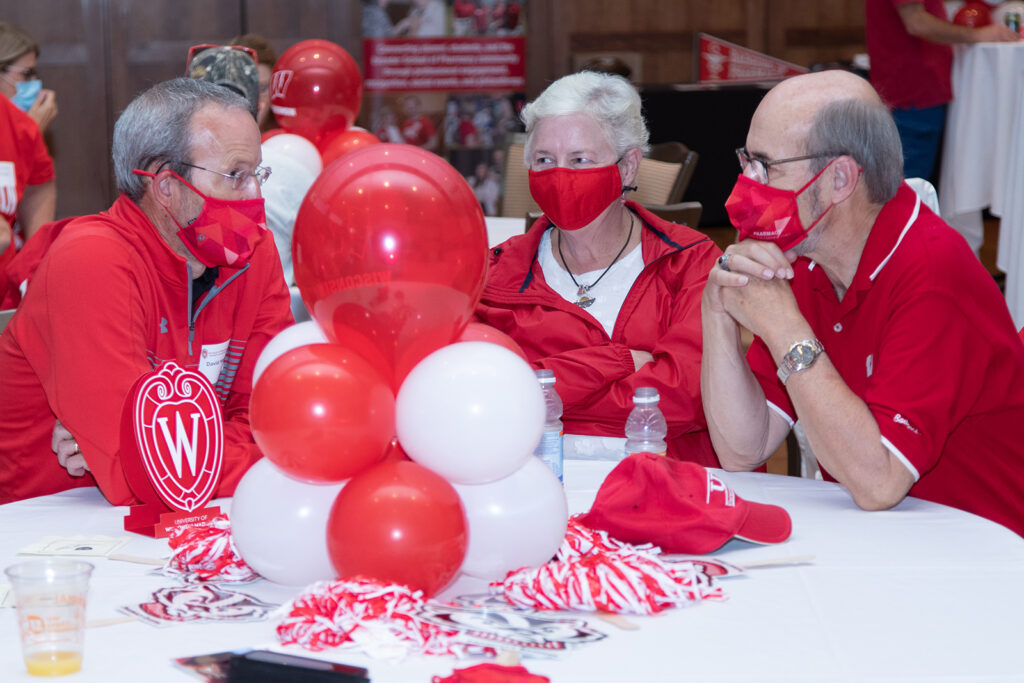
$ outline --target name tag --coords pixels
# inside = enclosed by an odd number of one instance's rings
[[[9,161],[0,161],[0,214],[4,214],[12,216],[16,213],[18,201],[17,192],[15,169],[14,163]]]
[[[229,344],[229,340],[220,343],[203,345],[201,350],[198,370],[210,381],[210,383],[215,385],[219,377],[224,361]]]

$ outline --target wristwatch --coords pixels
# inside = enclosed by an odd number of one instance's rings
[[[819,354],[825,350],[822,344],[816,339],[809,339],[794,343],[783,357],[778,369],[778,376],[781,382],[785,385],[789,377],[792,373],[807,369],[813,364]]]

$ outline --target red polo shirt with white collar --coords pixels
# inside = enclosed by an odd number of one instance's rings
[[[905,183],[881,211],[869,236],[851,285],[841,302],[825,274],[814,262],[802,257],[794,265],[793,291],[800,309],[847,386],[867,404],[880,429],[884,446],[906,466],[916,479],[908,495],[962,509],[1001,523],[1024,536],[1024,349],[999,290],[962,237],[928,209]],[[747,357],[771,407],[793,421],[797,416],[784,387],[777,377],[777,365],[762,340],[756,339]]]

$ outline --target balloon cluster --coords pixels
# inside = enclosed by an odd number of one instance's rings
[[[461,571],[490,580],[523,566],[545,563],[562,542],[568,517],[565,495],[555,475],[531,454],[542,432],[545,408],[538,382],[515,342],[495,329],[469,322],[483,287],[488,249],[483,214],[471,188],[456,170],[435,154],[406,144],[357,145],[320,172],[298,210],[291,244],[295,276],[303,301],[315,320],[295,325],[271,340],[256,363],[249,415],[254,438],[266,458],[254,465],[238,485],[230,513],[237,552],[257,572],[275,582],[296,585],[342,577],[366,576],[436,594]]]

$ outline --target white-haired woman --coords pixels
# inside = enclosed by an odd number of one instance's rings
[[[525,148],[531,194],[545,214],[524,235],[513,237],[493,250],[485,289],[477,313],[479,319],[509,334],[519,343],[535,367],[553,369],[564,408],[565,433],[622,437],[636,387],[657,387],[668,424],[668,455],[717,467],[706,428],[699,391],[701,347],[700,298],[706,275],[721,251],[707,237],[687,227],[662,220],[623,196],[634,182],[649,135],[642,116],[639,95],[629,82],[618,76],[585,71],[558,79],[522,111],[528,137]]]

